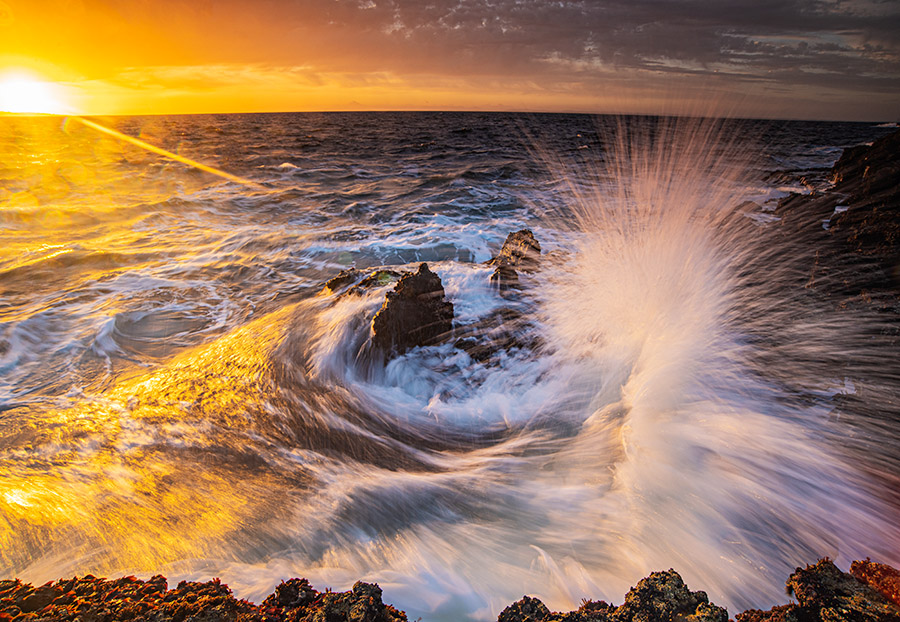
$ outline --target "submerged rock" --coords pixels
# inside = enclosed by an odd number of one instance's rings
[[[355,268],[350,268],[341,271],[338,275],[328,280],[324,285],[321,294],[331,294],[339,291],[358,281],[362,278],[362,272]]]
[[[445,294],[440,278],[429,269],[426,263],[422,263],[416,273],[408,273],[402,276],[392,291],[387,292],[383,305],[372,321],[372,345],[388,354],[401,354],[416,346],[433,345],[451,333],[454,314],[453,304],[444,298]]]
[[[501,355],[524,349],[534,350],[541,346],[537,331],[528,318],[517,308],[503,307],[477,322],[460,327],[456,331],[455,347],[466,352],[472,359],[481,363],[495,363]]]
[[[350,294],[361,295],[365,290],[375,287],[387,285],[403,276],[396,271],[385,269],[376,270],[364,276],[363,272],[355,268],[349,268],[342,271],[324,284],[321,294],[326,295],[337,293],[343,290]]]

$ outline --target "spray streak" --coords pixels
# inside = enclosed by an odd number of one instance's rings
[[[111,136],[127,142],[157,154],[198,169],[221,177],[231,181],[259,189],[263,188],[260,184],[226,172],[174,153],[153,145],[134,137],[127,135],[84,118],[75,116],[69,118],[79,122],[86,126]]]

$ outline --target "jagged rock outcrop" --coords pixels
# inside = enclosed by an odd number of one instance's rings
[[[892,261],[900,261],[900,130],[879,139],[870,146],[855,147],[844,151],[841,157],[831,170],[835,182],[834,191],[845,196],[844,203],[847,208],[839,211],[830,219],[829,230],[836,236],[842,237],[860,254],[879,257]]]
[[[847,290],[856,289],[856,293],[876,290],[900,292],[900,130],[879,139],[870,146],[863,145],[846,149],[830,171],[834,186],[829,190],[806,195],[792,194],[780,201],[776,209],[784,227],[794,235],[800,234],[814,238],[821,251],[817,257],[818,265],[813,268],[817,279],[830,271],[836,275],[854,273],[853,283],[835,283]]]
[[[496,267],[491,276],[491,281],[502,291],[518,286],[518,271],[529,272],[535,271],[539,267],[541,251],[541,247],[531,231],[527,229],[509,233],[497,256],[484,263]]]
[[[422,263],[416,273],[408,273],[403,275],[392,290],[387,293],[383,305],[372,321],[372,345],[388,354],[401,354],[414,347],[435,344],[450,334],[454,315],[453,304],[445,299],[445,294],[440,277],[431,271],[426,263]]]

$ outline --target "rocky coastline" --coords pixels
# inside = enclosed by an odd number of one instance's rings
[[[348,592],[316,591],[306,579],[294,578],[281,583],[260,605],[235,598],[228,586],[216,579],[206,582],[182,582],[170,590],[163,575],[141,580],[131,576],[110,580],[89,575],[35,586],[16,580],[0,580],[0,621],[83,622],[145,621],[150,622],[406,622],[407,614],[384,602],[379,585],[357,582]],[[829,559],[823,559],[805,568],[797,568],[785,585],[795,601],[766,611],[748,610],[730,617],[727,610],[710,602],[705,591],[690,591],[678,573],[671,569],[650,574],[630,590],[618,607],[602,601],[585,600],[577,610],[565,613],[551,612],[539,599],[526,596],[502,610],[497,622],[727,622],[731,619],[737,622],[900,622],[900,570],[868,560],[853,562],[849,573],[840,571]]]
[[[357,582],[348,592],[316,591],[305,578],[293,578],[280,584],[261,604],[235,598],[228,586],[217,579],[205,582],[182,582],[170,590],[163,575],[141,580],[131,576],[111,580],[87,575],[34,586],[16,579],[0,580],[0,621],[106,622],[140,620],[155,622],[398,622],[408,620],[405,613],[383,602],[379,585]],[[820,289],[843,304],[860,299],[885,311],[900,315],[900,132],[894,132],[867,146],[848,148],[831,170],[833,187],[806,195],[793,194],[781,200],[775,211],[787,234],[812,234],[823,244],[806,286]],[[498,622],[677,622],[894,622],[900,622],[900,570],[869,560],[855,561],[845,573],[827,558],[792,573],[785,584],[792,601],[766,611],[750,610],[733,614],[711,602],[704,591],[690,591],[675,569],[652,573],[632,587],[619,606],[587,599],[575,612],[551,612],[539,599],[527,596],[505,608],[498,616]],[[367,276],[355,270],[343,272],[325,285],[325,292],[350,295],[372,285],[396,284],[373,321],[373,347],[386,358],[452,337],[453,304],[445,299],[441,280],[423,263],[416,273],[401,274],[383,270]],[[534,270],[540,259],[540,246],[529,230],[511,233],[499,254],[487,263],[496,268],[491,278],[500,291],[512,296],[519,285],[519,273]],[[484,360],[507,345],[510,337],[483,330],[478,334],[462,336],[456,344]],[[852,268],[855,279],[841,278]]]
[[[900,313],[900,131],[894,131],[867,145],[846,148],[828,173],[831,184],[828,188],[815,189],[809,194],[792,193],[779,201],[774,213],[779,218],[786,236],[803,236],[812,242],[817,251],[806,286],[832,296],[842,307],[860,300],[878,307],[882,311]]]

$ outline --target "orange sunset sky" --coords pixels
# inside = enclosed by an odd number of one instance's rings
[[[708,109],[711,101],[728,115],[785,118],[897,121],[900,116],[900,2],[876,0],[613,0],[548,2],[523,0],[257,0],[0,0],[0,101],[15,101],[24,84],[41,83],[46,112],[92,114],[153,114],[215,112],[335,110],[479,110],[606,112],[679,112]]]

